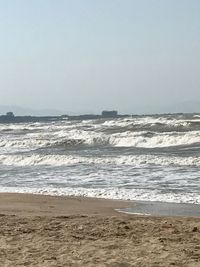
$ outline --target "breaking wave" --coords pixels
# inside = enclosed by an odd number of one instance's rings
[[[38,154],[34,155],[0,155],[0,164],[10,166],[37,166],[41,165],[58,166],[62,166],[82,164],[91,164],[114,165],[118,166],[123,165],[127,165],[135,167],[152,165],[169,166],[200,166],[200,157],[174,157],[176,156],[170,157],[165,156],[145,155],[136,155],[113,157],[85,157],[77,156],[55,155],[41,155]]]
[[[57,146],[61,147],[70,146],[85,145],[94,146],[99,145],[97,146],[107,145],[115,147],[127,147],[148,148],[152,148],[167,147],[188,145],[200,143],[200,131],[185,132],[157,133],[144,131],[142,132],[133,132],[127,131],[122,133],[118,133],[110,134],[90,132],[78,131],[70,131],[63,134],[62,132],[62,137],[58,136],[52,135],[41,134],[37,136],[26,136],[25,138],[17,137],[5,138],[0,138],[0,148],[1,150],[9,152],[20,150],[30,150],[47,147],[53,147]]]

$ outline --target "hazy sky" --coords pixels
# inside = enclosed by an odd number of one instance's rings
[[[16,105],[38,109],[45,108],[52,108],[75,112],[98,112],[103,109],[117,109],[122,112],[145,112],[153,106],[158,108],[189,100],[200,100],[200,0],[27,0],[0,0],[0,104],[9,105]]]

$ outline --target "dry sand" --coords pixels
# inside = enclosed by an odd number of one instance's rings
[[[128,206],[128,202],[113,201],[83,198],[54,197],[23,194],[0,194],[0,266],[50,266],[111,266],[115,267],[142,266],[150,266],[154,267],[159,266],[200,266],[200,218],[168,217],[157,217],[133,216],[116,212],[114,208],[122,208]]]

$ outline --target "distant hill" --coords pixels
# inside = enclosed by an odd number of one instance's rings
[[[155,105],[136,105],[131,108],[123,109],[119,109],[119,113],[122,114],[152,114],[173,113],[200,113],[200,101],[186,101],[182,102],[178,102],[174,104],[159,105],[159,103]],[[0,115],[3,115],[10,111],[11,112],[12,112],[17,116],[23,116],[27,115],[34,116],[50,116],[71,115],[92,114],[100,114],[101,112],[90,111],[84,110],[77,112],[77,110],[68,112],[54,109],[43,109],[39,110],[30,108],[26,108],[17,106],[0,105]]]

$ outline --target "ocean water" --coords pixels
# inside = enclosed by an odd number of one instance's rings
[[[67,195],[100,197],[114,199],[192,203],[200,204],[200,115],[170,115],[158,116],[141,116],[116,119],[106,119],[79,121],[64,121],[45,123],[0,124],[0,192],[24,192],[57,195]]]

